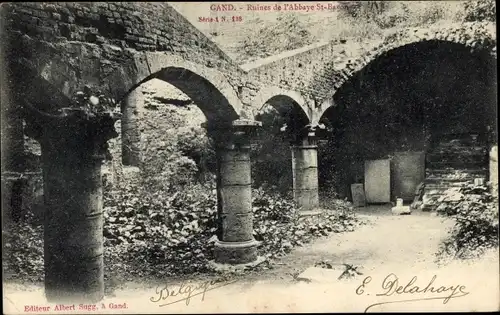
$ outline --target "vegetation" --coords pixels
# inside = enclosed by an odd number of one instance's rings
[[[450,189],[440,200],[441,204],[437,209],[438,213],[445,216],[450,216],[454,218],[456,222],[448,238],[442,245],[439,256],[451,256],[454,258],[466,259],[479,257],[489,249],[494,248],[499,246],[498,230],[499,226],[499,219],[498,198],[492,195],[488,186],[478,185],[480,186],[468,185],[458,189]]]
[[[198,123],[187,124],[197,115],[190,106],[179,108],[155,97],[154,93],[145,99],[146,110],[143,117],[141,141],[142,158],[141,173],[135,180],[127,180],[126,176],[118,180],[104,180],[104,235],[106,275],[113,277],[158,277],[210,272],[208,261],[213,260],[213,247],[218,226],[215,175],[215,155],[212,142]],[[259,254],[271,260],[287,253],[293,248],[330,233],[353,230],[359,222],[355,216],[348,202],[338,201],[319,217],[301,217],[289,193],[291,186],[291,177],[288,186],[276,180],[283,169],[291,169],[288,143],[284,142],[287,149],[283,154],[283,159],[273,159],[273,145],[281,136],[275,125],[276,113],[261,117],[271,133],[263,133],[260,141],[254,145],[252,155],[262,157],[253,168],[257,179],[253,193],[254,237],[261,242]],[[36,281],[43,279],[43,227],[35,223],[30,214],[20,222],[7,227],[3,234],[8,254],[4,256],[3,264],[8,278]],[[255,171],[272,159],[275,163],[262,171]],[[115,163],[119,163],[117,152],[113,152]]]

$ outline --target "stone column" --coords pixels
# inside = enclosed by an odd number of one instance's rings
[[[250,263],[257,260],[257,247],[258,243],[253,236],[253,219],[251,185],[250,140],[252,131],[262,123],[256,121],[236,120],[227,129],[218,131],[223,134],[216,139],[218,162],[217,186],[219,215],[219,230],[218,239],[215,245],[215,262],[234,265]]]
[[[139,166],[141,161],[140,142],[139,117],[138,112],[138,104],[141,100],[141,89],[138,87],[130,93],[124,101],[122,109],[121,131],[122,139],[122,164],[128,166]]]
[[[42,116],[32,121],[31,129],[35,138],[41,143],[44,186],[44,246],[45,294],[49,302],[96,302],[104,298],[103,257],[103,205],[102,196],[101,165],[107,149],[107,140],[118,135],[114,129],[114,123],[118,118],[111,114],[93,115],[77,108],[65,108],[61,116]]]
[[[297,135],[291,146],[292,156],[293,190],[294,199],[298,206],[303,211],[308,211],[316,209],[319,206],[318,179],[317,144],[315,131],[311,128],[308,127],[300,131]]]

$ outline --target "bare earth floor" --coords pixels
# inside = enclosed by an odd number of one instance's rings
[[[70,313],[207,313],[230,312],[234,313],[251,312],[358,312],[405,311],[499,311],[499,271],[498,250],[475,262],[454,262],[440,267],[435,262],[435,254],[441,241],[453,223],[451,220],[433,216],[428,213],[415,212],[410,215],[398,216],[391,215],[387,206],[358,208],[359,215],[369,223],[352,232],[332,235],[297,249],[277,262],[272,269],[235,276],[224,282],[210,284],[207,279],[196,279],[155,283],[148,281],[134,281],[122,285],[98,304],[96,311],[78,311]],[[7,283],[4,287],[4,314],[21,314],[25,305],[46,305],[41,286],[26,287]],[[343,264],[353,265],[361,273],[352,278],[337,279],[345,268]],[[332,269],[310,268],[322,261],[329,263]],[[110,309],[110,303],[119,304],[126,303],[126,309]]]

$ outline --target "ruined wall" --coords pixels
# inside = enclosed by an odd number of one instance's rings
[[[124,183],[136,180],[140,172],[149,172],[150,178],[152,175],[150,169],[157,171],[164,169],[166,173],[161,174],[162,180],[167,184],[171,181],[182,182],[182,176],[188,181],[198,175],[198,171],[204,171],[198,169],[197,163],[204,164],[196,155],[194,160],[185,157],[186,151],[193,151],[191,146],[207,142],[206,130],[202,127],[202,123],[206,122],[206,118],[201,110],[184,93],[173,86],[160,80],[151,80],[138,87],[135,99],[136,103],[137,137],[134,144],[139,151],[139,162],[131,166],[123,160],[123,145],[122,122],[118,121],[115,125],[119,136],[108,141],[112,159],[106,163],[106,168],[104,173],[109,180],[117,184]],[[207,151],[211,147],[207,144]],[[179,169],[179,173],[174,172]],[[186,172],[182,175],[182,171]]]
[[[337,41],[330,43],[323,43],[315,44],[243,65],[242,68],[248,70],[249,75],[253,76],[263,82],[268,82],[274,85],[287,89],[300,91],[302,93],[320,98],[326,94],[317,93],[323,90],[327,90],[332,87],[332,83],[339,79],[342,74],[333,74],[325,73],[325,68],[342,67],[345,63],[344,59],[353,54],[348,50],[354,50],[359,49],[360,43],[355,42]],[[314,86],[314,83],[321,79],[323,83]]]
[[[438,41],[456,43],[476,51],[483,50],[496,56],[495,24],[491,23],[467,23],[463,24],[451,25],[447,28],[439,27],[408,28],[399,30],[380,38],[369,40],[354,41],[350,39],[337,40],[327,43],[313,45],[250,63],[242,66],[252,76],[257,78],[263,82],[268,82],[284,88],[296,90],[312,97],[317,100],[317,110],[316,123],[327,108],[332,105],[331,99],[336,92],[344,84],[378,57],[383,56],[392,50],[409,44],[430,41]]]
[[[135,83],[138,78],[138,68],[149,66],[142,56],[143,52],[152,51],[163,52],[188,60],[202,68],[206,67],[220,70],[236,91],[241,79],[242,70],[212,42],[166,3],[131,3],[125,2],[73,3],[10,3],[2,5],[2,14],[3,30],[2,37],[4,56],[7,62],[27,58],[37,73],[67,95],[86,84],[94,85],[114,91],[118,96]]]
[[[231,81],[235,94],[243,72],[214,44],[166,3],[129,3],[125,2],[95,3],[41,3],[28,2],[1,4],[1,55],[2,67],[10,77],[2,76],[2,116],[7,112],[17,112],[16,95],[29,101],[42,110],[49,111],[68,105],[68,99],[57,95],[59,93],[68,97],[85,85],[96,86],[118,98],[141,77],[149,67],[142,57],[145,52],[163,52],[175,57],[175,61],[189,60],[191,68],[202,73],[207,69],[219,69],[224,81]],[[2,147],[4,151],[24,156],[23,161],[29,162],[25,155],[33,146],[30,139],[23,139],[22,124],[15,119],[2,119],[2,126],[10,132],[2,132]],[[40,174],[35,172],[30,178],[34,177],[21,193],[23,207],[41,196]],[[13,185],[21,174],[2,176],[2,183],[8,194],[3,200],[10,203]],[[40,166],[37,156],[33,154],[32,164],[19,167],[9,166],[9,170],[32,171]],[[110,169],[112,174],[121,174],[121,163],[110,163],[104,171],[106,178]],[[109,144],[115,156],[121,154],[121,139],[113,139]],[[122,125],[118,121],[115,127],[119,133]],[[10,139],[9,145],[4,146],[6,137]],[[16,62],[22,63],[22,67],[12,65]],[[12,79],[13,85],[9,85],[8,79]],[[182,68],[183,64],[179,61],[178,66]],[[2,152],[2,159],[7,157]],[[50,85],[42,85],[45,81]]]

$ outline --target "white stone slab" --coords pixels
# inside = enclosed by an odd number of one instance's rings
[[[411,210],[409,206],[403,206],[397,207],[398,206],[391,208],[391,212],[396,215],[409,214],[411,214]]]

